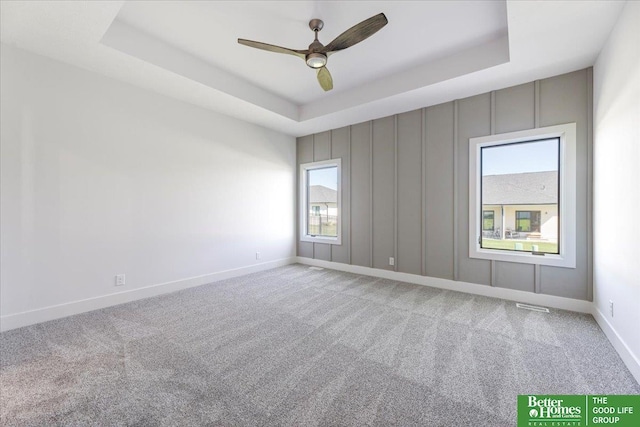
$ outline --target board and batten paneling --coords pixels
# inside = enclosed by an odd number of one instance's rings
[[[455,169],[457,202],[456,207],[457,244],[456,248],[457,262],[457,275],[455,279],[468,282],[491,285],[491,262],[486,260],[474,259],[469,258],[469,175],[469,138],[490,134],[491,120],[491,94],[487,93],[457,101],[457,118],[456,122],[457,132],[456,150],[457,160]]]
[[[297,139],[297,169],[296,173],[298,190],[296,194],[298,195],[296,205],[298,210],[296,213],[296,219],[297,221],[296,226],[298,238],[297,247],[297,254],[302,257],[313,258],[313,243],[309,242],[304,242],[300,240],[300,227],[299,220],[300,205],[302,202],[299,195],[300,179],[299,173],[301,164],[308,163],[313,161],[314,149],[313,144],[314,137],[313,134]]]
[[[503,89],[495,92],[495,105],[492,114],[494,118],[495,130],[493,133],[498,134],[533,128],[535,127],[535,83],[531,82],[526,84]]]
[[[350,207],[350,127],[345,127],[331,131],[331,158],[341,158],[341,213],[345,220],[341,223],[342,231],[342,245],[331,245],[331,261],[350,264],[350,217],[351,219]]]
[[[313,135],[313,162],[327,160],[331,159],[331,131],[326,131],[324,132]],[[317,243],[313,242],[313,248],[314,258],[327,261],[331,261],[331,246],[333,245],[322,243]]]
[[[313,162],[318,161],[327,160],[331,159],[331,131],[326,131],[321,133],[313,135]]]
[[[422,232],[423,228],[422,217],[422,149],[422,110],[418,110],[398,115],[397,120],[397,256],[396,266],[398,271],[416,274],[422,274],[423,268]]]
[[[542,293],[577,299],[588,299],[591,295],[591,288],[584,286],[590,276],[588,271],[591,267],[591,261],[588,257],[588,246],[592,240],[588,237],[592,231],[587,225],[587,213],[591,210],[590,203],[591,184],[588,180],[588,170],[591,166],[588,157],[590,141],[588,137],[593,124],[588,122],[591,116],[588,112],[592,109],[592,101],[588,95],[592,93],[588,89],[592,83],[590,78],[592,69],[587,69],[546,79],[540,81],[540,127],[549,126],[570,122],[576,122],[576,183],[577,207],[576,226],[577,232],[576,269],[570,269],[542,266],[541,270],[540,289]]]
[[[454,158],[454,126],[455,110],[454,101],[436,106],[429,107],[424,110],[424,138],[425,154],[424,162],[425,172],[424,195],[425,251],[424,258],[426,276],[448,279],[454,279],[454,195],[455,176],[453,168]]]
[[[372,193],[373,197],[372,204],[372,212],[373,216],[372,229],[373,259],[373,267],[383,269],[394,270],[393,266],[389,265],[389,258],[395,256],[394,249],[394,202],[395,180],[395,120],[394,116],[373,120],[372,137]]]
[[[349,220],[351,228],[351,264],[368,267],[372,267],[371,250],[371,200],[371,123],[367,122],[351,126],[351,157],[350,161],[351,171],[351,196],[350,201],[351,217],[342,219],[343,223]]]
[[[329,158],[341,158],[343,166],[342,186],[343,244],[329,249],[301,241],[298,245],[298,255],[408,273],[586,300],[592,297],[591,268],[591,230],[588,225],[590,220],[591,198],[591,97],[592,72],[591,68],[553,77],[313,135],[298,138],[298,163]],[[573,269],[474,259],[468,257],[469,138],[548,126],[571,122],[577,123],[577,267]],[[395,266],[389,266],[389,257],[395,257]]]

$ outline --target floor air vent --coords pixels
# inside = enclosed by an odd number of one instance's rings
[[[519,308],[533,311],[540,312],[549,313],[549,309],[545,307],[542,307],[525,304],[520,303],[516,303],[516,307]]]
[[[311,270],[318,270],[316,271],[324,270],[324,268],[320,267],[312,266],[308,268]]]

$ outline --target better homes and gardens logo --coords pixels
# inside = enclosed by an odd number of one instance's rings
[[[599,426],[640,427],[640,395],[527,395],[519,395],[518,400],[518,427],[578,427]]]
[[[577,426],[584,422],[586,413],[584,407],[585,403],[584,396],[544,396],[528,395],[526,401],[526,409],[530,423],[526,426]],[[519,406],[519,419],[520,417],[520,404]]]

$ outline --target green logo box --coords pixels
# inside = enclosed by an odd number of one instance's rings
[[[518,395],[518,427],[578,427],[597,426],[640,427],[640,395]]]

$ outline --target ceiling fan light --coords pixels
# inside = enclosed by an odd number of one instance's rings
[[[327,59],[326,55],[319,53],[311,53],[307,55],[306,60],[307,65],[312,68],[317,69],[322,67],[326,65],[327,61]]]

